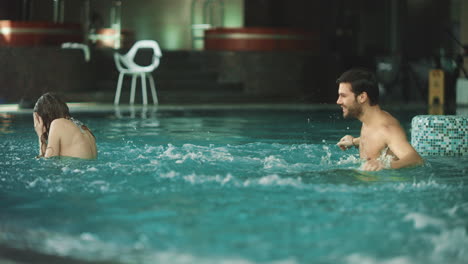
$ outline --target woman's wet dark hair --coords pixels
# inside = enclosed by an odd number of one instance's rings
[[[39,98],[36,103],[33,111],[37,113],[42,119],[46,129],[45,133],[41,137],[41,142],[45,143],[48,139],[49,129],[50,131],[50,126],[53,120],[60,118],[64,118],[69,119],[70,117],[69,109],[65,102],[57,95],[52,93],[46,93]]]

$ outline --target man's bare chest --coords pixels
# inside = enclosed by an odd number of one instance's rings
[[[387,147],[386,140],[382,134],[383,133],[379,133],[378,129],[366,128],[361,128],[360,143],[359,149],[360,151],[360,157],[364,159],[375,159],[379,157],[384,149]]]

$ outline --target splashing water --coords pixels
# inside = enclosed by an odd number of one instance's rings
[[[149,118],[123,113],[119,119],[113,113],[81,115],[77,117],[92,129],[98,141],[99,159],[94,161],[70,159],[35,159],[37,143],[29,116],[17,115],[2,116],[2,122],[7,119],[8,129],[0,133],[2,150],[0,154],[0,245],[17,249],[25,253],[32,252],[81,260],[129,263],[444,263],[465,263],[468,255],[468,220],[467,158],[427,157],[425,167],[369,173],[358,170],[361,164],[357,150],[342,151],[334,145],[344,134],[359,134],[359,123],[342,119],[329,111],[313,111],[297,110],[215,111],[175,110],[152,113]],[[411,116],[402,116],[402,124],[407,127]]]

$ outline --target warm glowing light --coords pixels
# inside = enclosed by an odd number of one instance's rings
[[[4,27],[0,28],[0,33],[4,35],[8,35],[11,34],[11,28],[9,27]]]

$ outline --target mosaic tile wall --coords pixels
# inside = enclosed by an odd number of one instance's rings
[[[418,153],[423,156],[457,156],[468,155],[468,116],[442,115],[422,115],[418,116],[415,116],[412,120],[411,143]]]

